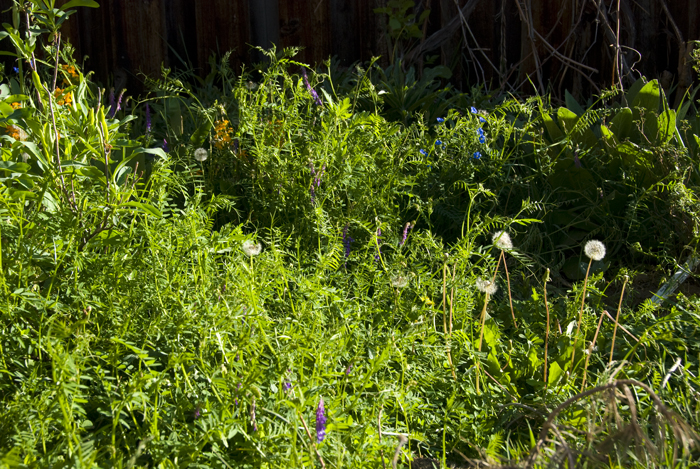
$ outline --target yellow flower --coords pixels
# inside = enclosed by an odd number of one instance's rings
[[[22,104],[19,102],[12,102],[11,105],[13,109],[18,109],[22,108]]]

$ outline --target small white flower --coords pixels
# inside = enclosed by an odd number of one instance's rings
[[[206,149],[202,148],[199,148],[195,150],[194,155],[195,159],[200,163],[205,161],[208,157],[208,153]]]
[[[495,294],[497,290],[497,285],[493,281],[486,279],[478,278],[476,282],[476,286],[478,290],[489,295]]]
[[[513,245],[509,234],[503,231],[499,231],[494,233],[492,239],[493,245],[497,248],[501,250],[509,250],[513,248]]]
[[[584,250],[586,256],[595,261],[599,261],[603,259],[606,253],[606,249],[603,243],[599,241],[595,240],[591,240],[586,243]]]
[[[407,286],[408,285],[408,281],[407,277],[403,276],[396,276],[391,279],[391,284],[394,288],[401,289]]]
[[[261,243],[257,243],[257,244],[250,240],[246,240],[242,245],[242,248],[245,254],[251,257],[259,255],[262,249]]]

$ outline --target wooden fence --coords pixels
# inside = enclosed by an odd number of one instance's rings
[[[492,89],[527,91],[550,89],[560,96],[566,88],[577,94],[587,94],[607,86],[629,73],[661,78],[666,87],[687,88],[693,78],[688,57],[691,41],[700,39],[700,1],[690,0],[416,0],[414,9],[417,14],[426,9],[430,10],[427,22],[421,26],[422,37],[396,42],[388,33],[389,16],[373,11],[392,4],[392,0],[97,0],[101,7],[97,9],[82,8],[65,26],[63,33],[76,49],[76,59],[87,54],[86,66],[106,85],[127,86],[132,93],[140,89],[139,72],[158,77],[162,65],[169,67],[191,66],[201,75],[208,73],[210,56],[233,50],[231,64],[235,69],[256,59],[249,45],[303,46],[299,61],[317,65],[334,55],[343,66],[379,55],[384,65],[395,59],[420,67],[436,64],[448,65],[454,72],[453,83],[465,90],[471,85],[485,83]],[[5,13],[2,21],[9,22],[9,15]]]

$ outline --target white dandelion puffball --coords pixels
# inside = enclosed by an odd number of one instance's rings
[[[250,240],[246,240],[242,245],[242,249],[246,255],[250,256],[250,257],[259,255],[261,253],[262,247],[260,243],[255,243]]]
[[[592,240],[587,242],[584,248],[584,251],[587,257],[588,257],[594,261],[599,261],[603,259],[606,253],[606,249],[603,243],[596,240]]]
[[[494,233],[492,239],[493,245],[497,248],[501,250],[509,250],[513,248],[513,245],[509,234],[503,231],[499,231]]]
[[[194,155],[195,159],[200,163],[205,161],[208,157],[208,153],[206,149],[202,148],[199,148],[195,150]]]
[[[495,294],[497,290],[497,286],[495,282],[487,279],[478,278],[476,282],[476,286],[478,290],[489,295]]]
[[[391,284],[394,288],[401,289],[407,286],[408,285],[408,281],[407,277],[403,276],[396,276],[391,279]]]

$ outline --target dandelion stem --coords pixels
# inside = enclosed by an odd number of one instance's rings
[[[611,347],[610,352],[609,364],[611,364],[613,360],[613,356],[616,336],[616,332],[618,327],[619,321],[619,317],[621,310],[621,305],[623,298],[626,286],[630,276],[625,275],[625,279],[619,301],[618,308],[615,320],[614,330],[613,334]]]
[[[581,303],[578,319],[574,342],[572,352],[571,365],[570,367],[572,372],[574,366],[575,352],[581,325],[584,306],[585,299],[586,297],[587,281],[593,259],[590,258],[585,277]]]
[[[487,306],[490,297],[489,293],[486,293],[484,303],[481,314],[480,322],[481,328],[479,340],[478,345],[478,351],[481,352],[482,343],[484,334],[485,320]],[[480,391],[479,382],[479,369],[480,359],[477,358],[476,365],[476,372],[477,376],[476,383],[476,389],[478,395]]]
[[[602,322],[605,312],[600,317],[594,338],[589,347],[584,366],[583,379],[581,391],[583,392],[584,388],[585,388],[586,382],[587,371],[589,360],[594,348]]]
[[[504,269],[506,273],[507,281],[508,293],[510,306],[513,322],[516,329],[518,328],[514,313],[514,311],[512,301],[511,289],[510,285],[509,274],[505,257],[505,252],[501,250],[501,255],[503,258]]]

